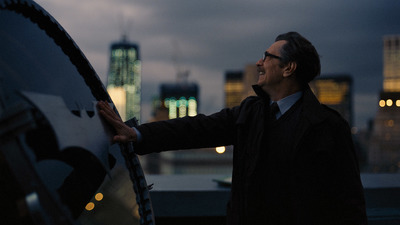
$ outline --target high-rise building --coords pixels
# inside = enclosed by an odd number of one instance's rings
[[[225,107],[231,108],[240,104],[243,99],[243,87],[244,89],[243,80],[243,72],[241,71],[229,71],[225,73],[225,83],[224,87],[225,91]]]
[[[384,65],[383,72],[383,90],[380,94],[379,105],[373,124],[370,137],[368,156],[368,161],[371,171],[376,172],[396,172],[400,171],[400,35],[390,35],[383,38],[384,45],[383,52]]]
[[[140,122],[141,102],[141,63],[139,51],[139,47],[137,44],[128,42],[124,35],[122,41],[112,44],[111,49],[110,64],[108,78],[107,90],[115,105],[119,112],[121,117],[124,121],[136,117]]]
[[[348,122],[351,126],[353,121],[352,116],[352,77],[348,75],[329,75],[325,76],[321,76],[309,83],[312,90],[320,102],[334,109],[340,113]]]
[[[250,64],[246,66],[244,71],[227,71],[225,74],[225,107],[231,108],[238,105],[247,97],[255,94],[251,86],[257,83],[258,77],[257,66],[254,64]]]
[[[383,54],[383,92],[400,92],[400,35],[392,35],[384,37]]]

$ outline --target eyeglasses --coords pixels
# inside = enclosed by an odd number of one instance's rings
[[[264,62],[265,60],[268,56],[274,58],[280,59],[281,61],[282,58],[278,56],[268,53],[270,52],[265,51],[263,55],[263,58],[262,58]]]

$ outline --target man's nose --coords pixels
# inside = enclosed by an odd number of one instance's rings
[[[257,66],[261,66],[263,63],[263,61],[261,57],[256,63]]]

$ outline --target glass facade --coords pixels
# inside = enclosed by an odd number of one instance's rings
[[[110,65],[108,77],[108,82],[107,89],[123,120],[128,120],[135,117],[140,121],[141,97],[141,61],[139,55],[139,48],[137,44],[129,43],[124,38],[122,42],[112,44],[111,49]]]

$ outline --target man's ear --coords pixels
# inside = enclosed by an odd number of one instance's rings
[[[284,77],[288,77],[292,75],[292,73],[293,75],[297,67],[297,63],[292,61],[293,62],[290,62],[286,65],[284,69],[284,73],[283,75]]]

